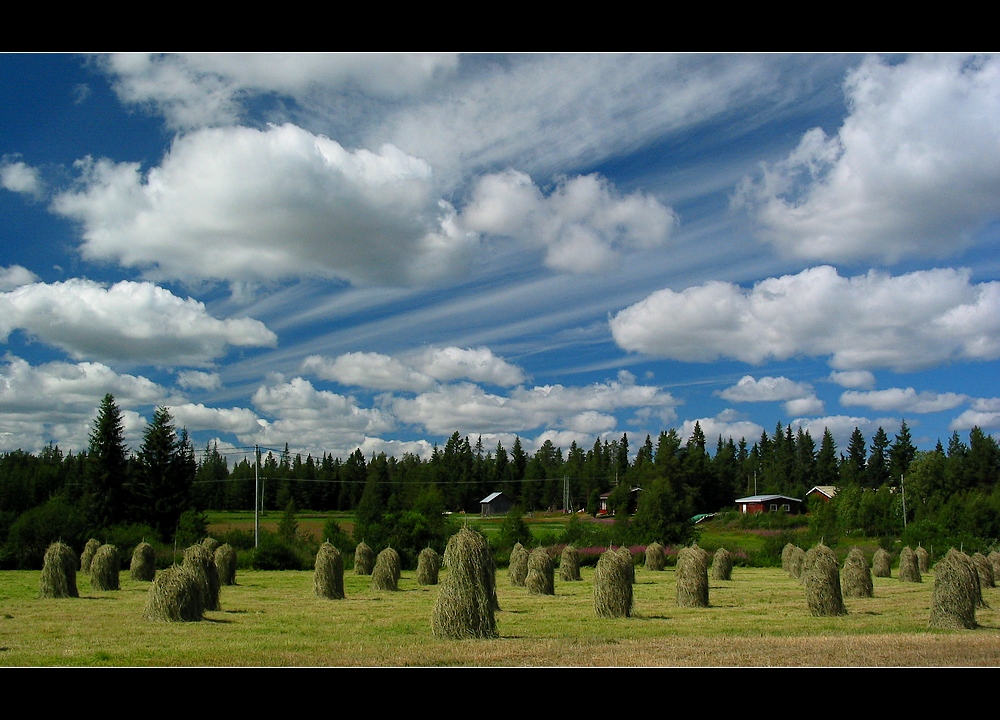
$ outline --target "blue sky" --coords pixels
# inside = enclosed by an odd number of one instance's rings
[[[869,439],[880,424],[892,438],[904,418],[921,449],[978,425],[991,434],[1000,430],[1000,266],[1000,58],[956,55],[167,55],[82,56],[0,54],[0,450],[83,449],[100,399],[111,391],[125,413],[127,440],[134,449],[155,406],[166,405],[199,447],[217,439],[224,450],[258,445],[304,453],[428,453],[456,431],[491,448],[519,437],[529,452],[548,439],[563,448],[625,433],[636,441],[674,426],[686,438],[697,420],[712,444],[721,435],[753,441],[777,424],[832,430],[842,451],[855,426]]]

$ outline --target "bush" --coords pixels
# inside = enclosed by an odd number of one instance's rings
[[[250,553],[250,566],[256,570],[308,570],[314,565],[314,554],[305,543],[288,543],[281,540],[273,533],[261,531],[258,547]]]
[[[60,496],[24,512],[11,525],[7,538],[5,553],[17,569],[38,570],[43,567],[45,553],[53,542],[63,542],[71,546],[80,547],[85,536],[85,520],[77,506]]]
[[[206,514],[193,509],[189,509],[181,514],[178,520],[177,528],[174,539],[176,546],[185,547],[201,542],[208,534],[208,518]]]

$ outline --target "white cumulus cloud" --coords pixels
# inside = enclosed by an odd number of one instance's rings
[[[863,406],[879,411],[890,411],[904,413],[929,413],[952,409],[968,401],[968,396],[952,392],[941,393],[926,391],[917,392],[913,387],[865,391],[848,391],[841,394],[840,403],[843,407]]]
[[[872,56],[849,74],[844,86],[849,114],[836,134],[828,137],[820,127],[808,131],[788,158],[772,166],[764,166],[762,178],[745,180],[734,201],[750,207],[761,226],[763,237],[791,255],[827,262],[871,257],[891,262],[915,255],[942,257],[962,249],[972,241],[975,232],[1000,215],[1000,58],[992,56],[931,55],[917,54],[897,64]]]
[[[971,284],[966,270],[938,269],[893,276],[874,271],[845,279],[831,266],[820,266],[792,275],[766,279],[749,288],[714,280],[679,292],[663,288],[610,318],[610,326],[616,343],[625,350],[690,362],[710,362],[726,357],[754,364],[803,356],[828,357],[831,367],[841,370],[888,368],[899,371],[927,368],[957,360],[988,360],[1000,358],[1000,283]]]
[[[44,194],[44,187],[39,170],[27,165],[22,161],[9,162],[5,160],[0,166],[0,186],[7,190],[40,199]]]

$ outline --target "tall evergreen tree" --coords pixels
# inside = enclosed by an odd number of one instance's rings
[[[889,449],[889,462],[890,482],[895,483],[900,482],[901,477],[905,476],[909,470],[909,467],[916,455],[916,449],[912,442],[910,432],[905,420],[902,419],[900,429]]]
[[[889,459],[889,439],[881,426],[876,430],[871,443],[871,448],[866,467],[866,486],[874,488],[879,488],[890,480]]]
[[[138,454],[137,476],[133,485],[133,496],[137,502],[137,516],[158,531],[164,539],[173,537],[181,514],[192,506],[191,488],[195,473],[194,458],[185,432],[183,439],[178,437],[173,424],[173,419],[167,408],[162,406],[157,408],[143,435],[143,441]]]
[[[91,433],[85,471],[85,502],[90,522],[98,528],[111,526],[125,519],[126,509],[126,480],[128,469],[128,453],[124,440],[124,427],[122,414],[111,393],[103,398]]]

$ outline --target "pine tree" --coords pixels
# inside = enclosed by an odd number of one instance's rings
[[[124,440],[124,426],[121,412],[114,399],[113,395],[109,393],[103,399],[91,433],[85,471],[85,485],[86,489],[85,504],[93,527],[109,527],[125,519],[126,497],[125,488],[128,469],[128,453]]]
[[[871,445],[871,450],[866,467],[866,481],[867,487],[878,488],[890,480],[889,460],[888,456],[889,440],[881,425],[874,434]]]
[[[901,477],[906,475],[916,454],[916,449],[912,442],[911,436],[905,420],[903,420],[899,431],[889,449],[889,467],[891,483],[899,482]]]
[[[133,494],[137,502],[137,515],[159,532],[163,538],[173,537],[181,514],[192,506],[191,489],[196,469],[193,453],[185,431],[179,438],[173,424],[173,419],[167,408],[162,406],[157,408],[143,435],[143,442],[138,454],[138,471]]]

